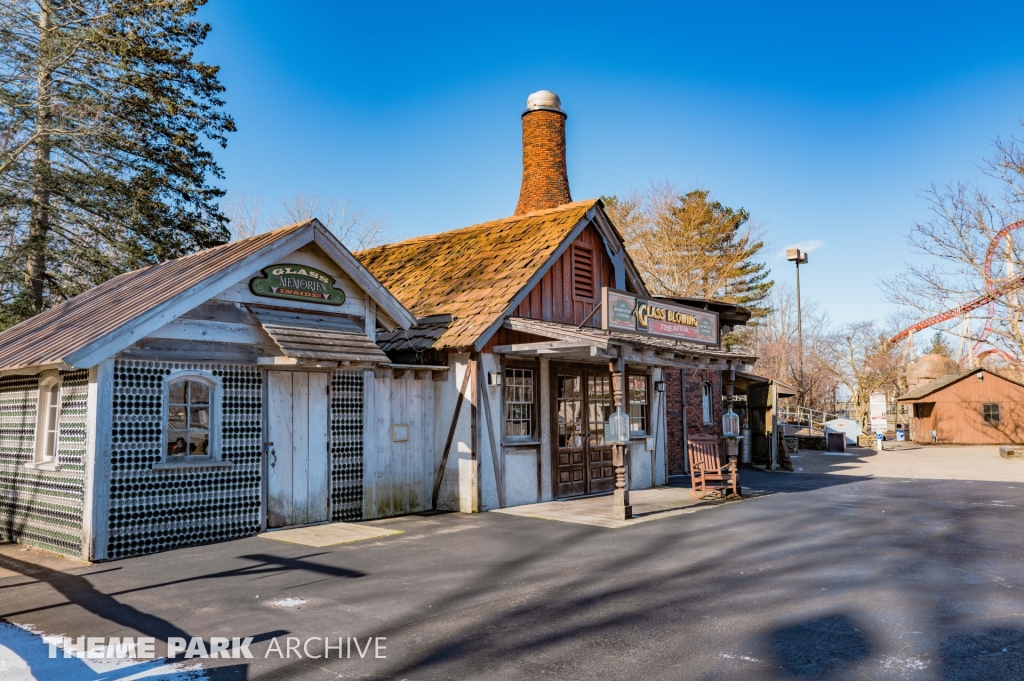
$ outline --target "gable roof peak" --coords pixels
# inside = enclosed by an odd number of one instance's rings
[[[602,205],[597,198],[505,218],[365,250],[354,255],[418,318],[447,313],[455,320],[434,344],[436,348],[473,346],[502,315],[535,274],[551,261],[552,257],[571,235],[592,221],[594,209]]]

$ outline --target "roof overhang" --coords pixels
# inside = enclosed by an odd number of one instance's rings
[[[389,360],[386,355],[355,322],[347,318],[313,314],[306,311],[295,312],[265,309],[249,305],[249,309],[286,358],[295,362],[324,364],[340,366],[388,364]]]
[[[606,331],[598,329],[516,317],[504,319],[504,328],[511,330],[554,339],[550,341],[501,345],[494,346],[493,351],[500,354],[524,356],[543,356],[554,359],[601,362],[621,358],[629,363],[664,367],[737,369],[753,364],[755,358],[745,354],[641,335]]]
[[[735,384],[736,388],[743,390],[747,390],[754,385],[775,385],[778,397],[795,397],[799,393],[797,388],[786,383],[778,380],[760,376],[748,372],[736,371]]]
[[[722,324],[730,327],[746,324],[752,316],[751,310],[741,305],[709,299],[660,295],[655,295],[654,298],[677,303],[683,305],[707,310],[718,313]]]

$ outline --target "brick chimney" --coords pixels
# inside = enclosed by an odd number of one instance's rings
[[[526,111],[522,114],[523,128],[523,174],[519,201],[515,211],[516,215],[559,206],[571,202],[566,164],[565,122],[567,115],[561,110],[559,97],[550,91],[542,90],[529,96]]]

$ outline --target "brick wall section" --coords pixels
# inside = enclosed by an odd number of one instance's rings
[[[666,413],[668,426],[666,431],[669,475],[685,474],[685,458],[683,416],[683,410],[685,407],[686,431],[689,436],[700,434],[721,435],[722,401],[722,383],[720,371],[711,369],[665,369]],[[703,424],[702,385],[708,381],[712,387],[712,424]],[[685,381],[685,401],[682,389]]]
[[[525,112],[523,116],[523,171],[521,191],[515,214],[519,215],[538,210],[552,208],[572,202],[570,194],[566,168],[565,113],[542,109]]]

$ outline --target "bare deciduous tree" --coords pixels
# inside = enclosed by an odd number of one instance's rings
[[[817,301],[805,298],[803,302],[804,338],[804,369],[801,376],[799,357],[800,349],[797,328],[797,310],[795,292],[792,286],[783,284],[774,286],[766,302],[769,312],[749,325],[738,329],[735,335],[739,343],[756,357],[755,371],[760,375],[778,380],[798,388],[798,404],[817,409],[834,410],[837,379],[822,363],[815,359],[824,347],[830,345],[835,341],[827,313],[820,309]]]
[[[383,243],[387,237],[387,215],[371,216],[361,207],[348,200],[331,197],[324,198],[314,194],[299,193],[280,201],[280,210],[274,214],[267,212],[265,199],[257,193],[235,191],[228,195],[223,208],[230,221],[231,234],[234,240],[246,238],[282,226],[315,218],[334,233],[351,251],[358,251]]]
[[[1000,230],[1024,217],[1024,148],[1020,139],[1012,138],[1008,141],[996,140],[996,154],[981,168],[995,188],[960,181],[945,186],[933,185],[922,192],[932,208],[932,219],[914,226],[907,240],[914,250],[930,259],[926,265],[908,265],[904,273],[881,283],[887,298],[921,320],[996,290],[992,305],[984,305],[942,324],[939,328],[963,340],[963,345],[971,347],[981,340],[1018,362],[1024,358],[1024,292],[1011,284],[1024,274],[1024,231],[1010,233],[998,239]],[[987,337],[983,338],[987,318],[991,320]],[[987,259],[992,271],[985,272]]]
[[[386,240],[387,214],[372,216],[368,215],[363,207],[355,205],[352,201],[331,196],[324,198],[314,194],[300,193],[292,196],[288,201],[282,201],[282,207],[291,222],[296,222],[313,218],[319,219],[327,228],[331,229],[350,250],[359,251],[382,243]]]
[[[232,240],[239,240],[251,237],[269,230],[268,217],[265,210],[265,200],[257,193],[249,193],[242,191],[234,191],[227,195],[223,208],[224,214],[228,217]]]
[[[874,322],[866,321],[851,324],[836,332],[832,342],[823,344],[816,348],[814,361],[834,376],[835,380],[850,392],[857,419],[867,430],[871,393],[884,392],[889,395],[900,392],[905,367],[899,348],[888,342],[886,333],[882,332]]]

